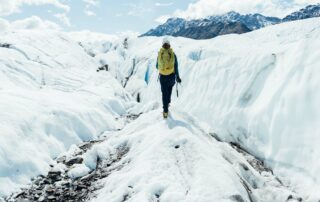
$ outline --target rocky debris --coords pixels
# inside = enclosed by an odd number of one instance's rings
[[[83,162],[83,158],[78,156],[73,158],[72,158],[65,163],[66,165],[70,167],[71,166],[75,164],[81,164]]]
[[[223,142],[220,138],[218,134],[216,133],[209,133],[208,135],[212,137],[219,142]]]
[[[268,183],[273,183],[273,186],[283,191],[284,197],[282,201],[291,202],[301,202],[304,200],[300,197],[296,196],[295,197],[296,193],[288,188],[279,178],[274,175],[273,170],[267,167],[264,162],[253,155],[238,144],[236,143],[230,143],[231,147],[239,153],[242,154],[245,159],[248,163],[247,165],[244,163],[238,162],[239,169],[243,171],[238,174],[240,181],[247,192],[250,201],[253,202],[257,200],[254,191],[260,189],[264,186],[266,186],[265,181],[262,185],[260,181],[259,183],[259,178],[265,178]],[[234,201],[241,202],[245,200],[237,195],[234,195],[229,198]],[[226,156],[224,156],[227,161],[232,164],[234,163]],[[253,169],[261,175],[255,176]],[[287,200],[285,194],[288,194]]]
[[[236,202],[245,202],[245,201],[241,195],[233,195],[229,198],[232,200]]]
[[[0,47],[5,48],[11,48],[12,45],[7,43],[0,43]]]
[[[244,156],[247,160],[250,165],[261,174],[263,172],[273,173],[272,169],[268,168],[264,163],[263,161],[258,159],[258,158],[251,154],[239,145],[240,144],[234,143],[230,143],[233,148],[240,153],[244,155]]]
[[[66,157],[64,156],[57,158],[56,161],[58,163],[65,163],[66,161]]]
[[[97,72],[102,71],[109,71],[109,65],[107,64],[105,65],[104,65],[100,67],[96,70]]]
[[[300,197],[294,197],[293,195],[289,195],[286,201],[287,202],[292,201],[296,201],[301,202],[304,200]]]
[[[130,114],[126,116],[126,118],[128,121],[132,121],[138,118],[139,118],[139,117],[142,113],[138,114]]]
[[[49,170],[47,178],[48,177],[52,182],[56,182],[61,180],[61,176],[62,172],[60,171],[50,171]]]
[[[30,187],[26,189],[23,189],[19,192],[4,200],[7,202],[35,201],[44,202],[58,202],[75,201],[77,202],[86,201],[93,197],[93,192],[94,192],[102,187],[97,185],[98,180],[108,177],[113,171],[122,169],[127,162],[120,162],[127,153],[128,153],[129,149],[127,145],[122,145],[117,148],[115,153],[108,159],[104,160],[98,159],[96,169],[90,172],[88,175],[74,179],[70,178],[67,173],[73,168],[75,164],[80,164],[83,162],[83,158],[78,155],[83,154],[91,148],[95,144],[102,142],[103,141],[91,141],[79,145],[80,153],[76,153],[71,159],[67,161],[65,156],[56,159],[56,162],[63,165],[66,169],[56,170],[53,166],[46,176],[40,175],[32,180]]]
[[[103,140],[95,140],[86,142],[80,144],[79,147],[80,148],[82,153],[81,154],[86,152],[90,149],[91,149],[93,145],[99,143],[103,142]]]

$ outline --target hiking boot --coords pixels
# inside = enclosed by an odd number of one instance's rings
[[[168,112],[163,112],[163,116],[165,119],[168,118]]]

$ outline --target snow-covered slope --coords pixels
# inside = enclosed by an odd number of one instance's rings
[[[129,38],[127,46],[121,38],[109,41],[102,37],[100,45],[97,39],[88,41],[86,36],[80,39],[82,46],[72,40],[68,34],[44,32],[22,32],[1,34],[0,44],[0,96],[0,132],[0,195],[9,194],[36,175],[48,171],[50,162],[59,167],[53,160],[75,143],[96,138],[102,133],[105,140],[82,154],[83,162],[67,169],[67,175],[71,178],[81,177],[96,169],[98,162],[105,161],[106,176],[96,185],[101,189],[92,201],[160,201],[213,201],[286,201],[292,201],[286,186],[294,189],[305,201],[312,202],[319,200],[320,179],[318,174],[320,167],[318,160],[320,156],[319,142],[320,98],[318,91],[320,84],[319,71],[320,21],[316,18],[269,27],[245,35],[230,35],[208,40],[198,41],[182,38],[171,38],[172,45],[178,57],[183,84],[179,88],[179,98],[174,94],[171,117],[166,121],[161,118],[161,95],[155,63],[162,39],[153,37]],[[226,143],[216,141],[213,137],[225,141],[238,143],[272,167],[280,180],[265,170],[256,169],[261,163],[250,165],[250,161]],[[125,113],[138,114],[142,113],[140,117],[126,126],[121,118]],[[101,64],[108,64],[108,72],[95,72]],[[141,104],[131,102],[131,95],[140,100]],[[48,186],[43,185],[44,194]]]
[[[114,202],[127,201],[137,202],[148,201],[179,202],[208,202],[217,201],[221,202],[244,201],[268,202],[273,201],[285,201],[291,193],[269,172],[265,170],[259,170],[258,166],[254,168],[254,163],[247,159],[228,144],[216,141],[210,134],[207,127],[201,124],[189,115],[183,112],[176,111],[171,114],[168,120],[163,120],[160,110],[155,110],[144,114],[135,121],[117,133],[111,134],[106,134],[107,141],[95,146],[85,155],[85,159],[96,159],[92,156],[108,153],[107,159],[116,154],[116,147],[126,151],[118,162],[109,166],[108,170],[118,170],[97,183],[103,187],[97,194],[97,198],[93,198],[92,201],[99,202],[110,201]]]
[[[245,35],[231,35],[220,37],[210,40],[197,41],[181,38],[171,38],[172,44],[180,62],[180,72],[183,82],[180,88],[180,99],[175,99],[172,110],[179,110],[187,112],[208,123],[221,139],[239,143],[258,156],[274,168],[276,173],[285,178],[286,182],[305,194],[304,197],[310,200],[319,194],[320,180],[318,173],[320,168],[319,162],[320,152],[318,144],[319,137],[320,109],[318,105],[320,98],[318,91],[320,84],[319,72],[320,22],[317,18],[287,23],[265,28]],[[129,40],[129,50],[122,48],[122,41],[114,42],[112,51],[96,56],[106,60],[110,67],[121,71],[122,75],[114,75],[123,82],[130,76],[126,89],[135,96],[139,94],[144,106],[151,102],[161,102],[158,78],[155,66],[157,52],[161,45],[162,38],[144,37]]]
[[[120,117],[126,113],[126,109],[130,106],[130,97],[110,74],[106,72],[97,73],[96,70],[99,65],[89,56],[80,45],[65,34],[50,32],[21,31],[15,32],[1,33],[0,42],[0,132],[0,196],[10,193],[22,184],[29,182],[30,178],[40,174],[45,174],[54,158],[67,149],[73,144],[97,138],[102,132],[116,130],[123,127]]]
[[[293,192],[272,174],[272,170],[265,167],[262,162],[238,146],[219,141],[214,134],[210,133],[210,127],[198,121],[186,113],[178,111],[172,112],[167,120],[163,119],[159,109],[155,110],[151,108],[140,115],[132,115],[128,117],[130,123],[119,131],[107,131],[100,136],[100,140],[87,142],[73,147],[67,152],[61,154],[50,170],[47,176],[38,176],[27,189],[13,195],[8,201],[104,201],[117,202],[130,201],[134,202],[147,201],[179,202],[186,201],[208,202],[215,201],[228,202],[241,201],[246,202],[299,201],[299,195]]]

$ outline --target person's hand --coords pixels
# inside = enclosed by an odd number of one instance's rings
[[[178,83],[181,83],[182,81],[180,77],[177,77],[176,80]]]

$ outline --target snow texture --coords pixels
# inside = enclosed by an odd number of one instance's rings
[[[174,93],[172,111],[178,110],[187,112],[205,122],[213,128],[222,140],[238,143],[257,156],[273,168],[276,174],[284,178],[287,184],[291,185],[309,201],[314,201],[319,198],[320,178],[318,174],[320,170],[319,158],[320,154],[318,139],[319,139],[320,104],[320,97],[318,91],[320,84],[319,73],[320,22],[318,18],[314,18],[272,26],[246,34],[221,36],[214,39],[198,41],[182,38],[170,38],[172,46],[178,57],[180,68],[180,75],[183,81],[182,86],[179,86],[179,100]],[[157,53],[161,45],[162,38],[151,37],[129,38],[129,48],[125,51],[121,46],[121,40],[113,42],[113,48],[107,53],[102,53],[97,56],[105,58],[111,68],[123,73],[111,72],[122,83],[132,70],[133,72],[126,88],[134,97],[139,93],[143,106],[161,105],[160,86],[158,80],[158,74],[155,68],[148,69],[150,64],[155,67]],[[146,85],[146,72],[148,72],[148,85]]]
[[[30,178],[48,171],[50,163],[62,152],[68,150],[71,145],[87,140],[95,139],[105,131],[117,130],[124,126],[120,118],[132,104],[130,97],[113,77],[107,72],[97,73],[96,69],[100,66],[84,50],[79,44],[63,33],[53,32],[20,31],[12,33],[2,33],[0,39],[0,78],[1,82],[0,87],[0,168],[0,196],[10,194],[20,186],[29,182]]]
[[[320,180],[319,147],[320,96],[317,89],[320,85],[319,73],[320,21],[316,18],[272,26],[243,35],[228,35],[209,40],[196,41],[183,38],[170,38],[174,50],[178,57],[183,84],[179,88],[179,98],[174,94],[170,118],[166,121],[161,116],[161,93],[155,63],[162,39],[153,37],[129,38],[127,47],[123,46],[124,38],[109,40],[99,35],[96,39],[79,38],[80,44],[70,39],[70,34],[47,32],[22,32],[1,34],[0,43],[0,77],[1,81],[0,118],[0,195],[6,195],[26,184],[31,177],[47,171],[52,160],[68,150],[67,157],[77,152],[76,144],[86,140],[97,139],[99,135],[106,140],[82,155],[83,162],[72,169],[69,176],[75,178],[85,175],[94,169],[98,159],[109,159],[120,145],[128,148],[128,153],[115,165],[117,169],[99,183],[103,186],[93,201],[214,201],[285,201],[292,193],[283,186],[291,187],[307,202],[319,201]],[[258,171],[250,165],[246,159],[226,143],[216,141],[210,134],[223,141],[237,143],[268,164],[281,179],[282,183],[268,172]],[[135,121],[126,126],[121,118],[125,113],[137,114],[144,113]],[[109,72],[96,72],[98,66],[109,65]],[[140,98],[141,104],[131,102],[132,98]]]
[[[271,200],[284,202],[291,193],[275,178],[268,172],[262,172],[262,175],[250,165],[246,159],[232,148],[229,144],[220,142],[211,137],[207,127],[185,113],[177,112],[172,113],[168,120],[164,120],[159,110],[153,110],[142,115],[135,121],[126,126],[123,130],[112,134],[105,134],[107,140],[91,150],[102,151],[106,148],[114,148],[110,154],[114,156],[115,148],[127,147],[128,152],[117,164],[110,168],[117,170],[98,183],[102,188],[92,200],[96,202],[109,201],[117,202],[126,201],[161,201],[165,202],[194,201],[204,202],[219,201],[256,201],[267,202]]]

